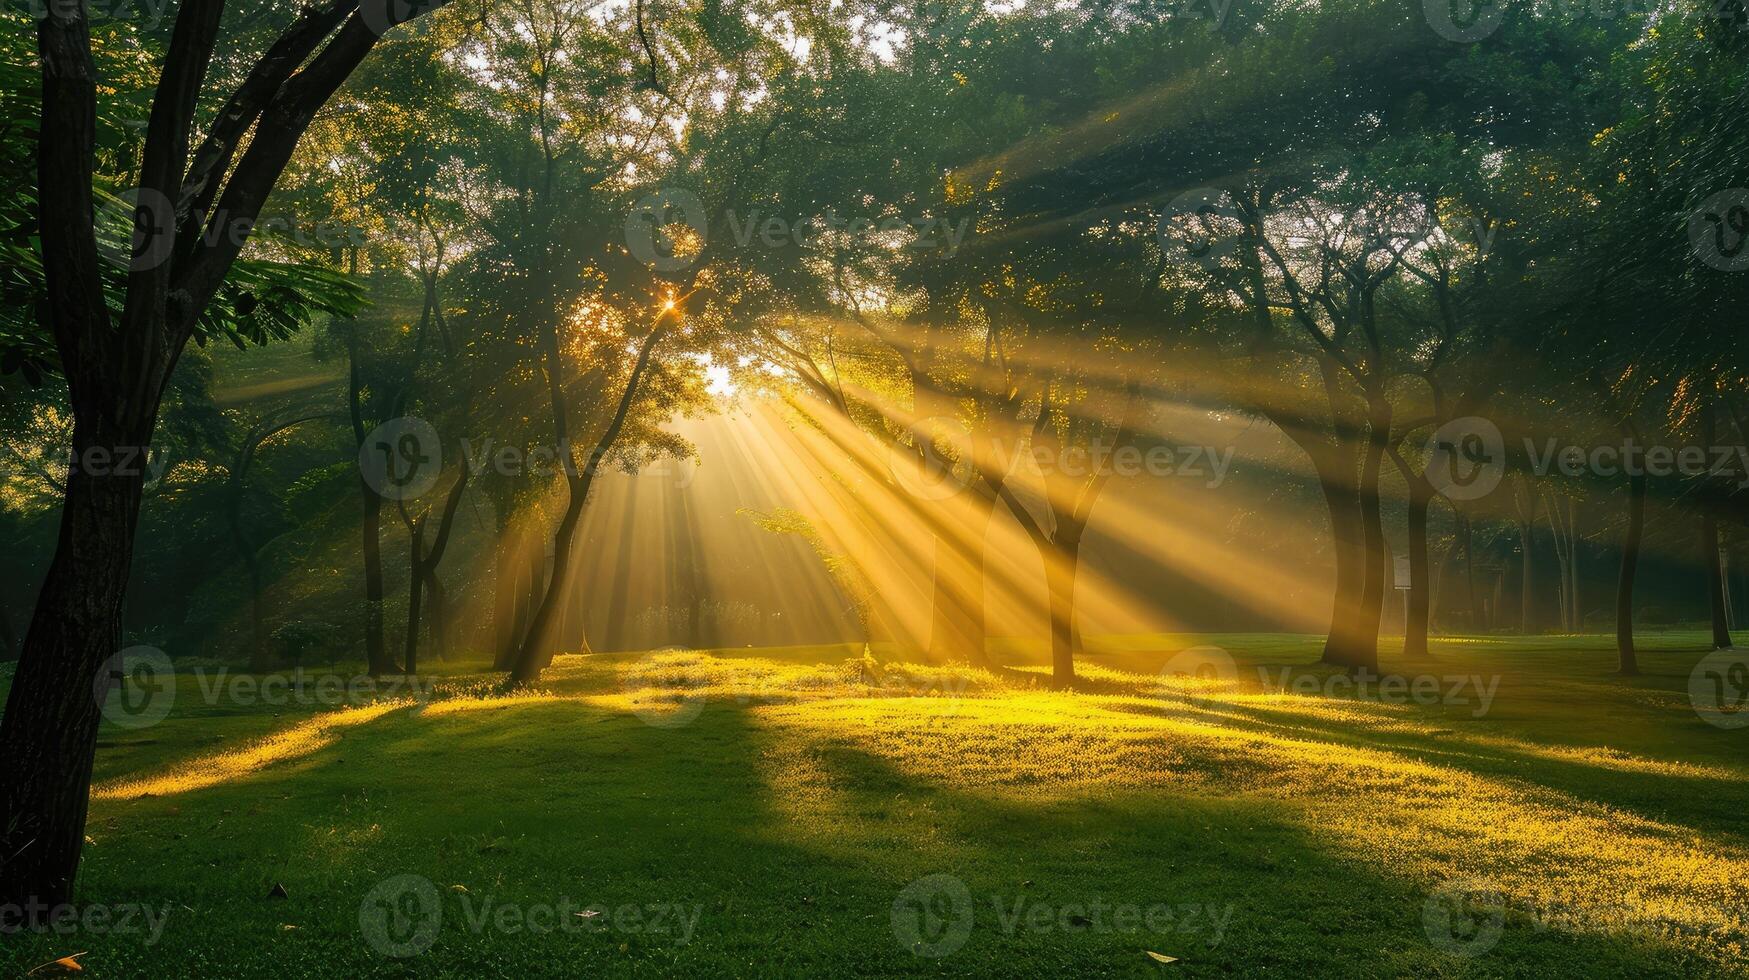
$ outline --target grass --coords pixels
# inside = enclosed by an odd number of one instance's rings
[[[1701,637],[1677,632],[1649,638],[1641,678],[1616,679],[1607,638],[1442,640],[1432,661],[1393,668],[1470,684],[1468,700],[1282,693],[1329,677],[1314,667],[1315,637],[1111,637],[1092,642],[1078,693],[1044,691],[1035,648],[1004,649],[1017,668],[998,677],[961,668],[856,660],[845,647],[558,659],[539,693],[498,697],[481,677],[451,669],[418,704],[387,700],[348,710],[245,704],[182,677],[170,717],[153,727],[103,732],[80,901],[162,914],[161,930],[6,936],[0,972],[15,974],[76,951],[90,976],[456,977],[737,975],[1140,976],[1743,976],[1749,895],[1749,729],[1717,729],[1691,711],[1686,692]],[[1159,679],[1159,667],[1187,645],[1219,645],[1235,670],[1209,680]]]

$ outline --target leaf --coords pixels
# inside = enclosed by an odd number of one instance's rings
[[[1145,951],[1147,956],[1159,963],[1171,963],[1178,962],[1177,958],[1169,956],[1149,950]]]
[[[54,973],[74,973],[83,972],[84,968],[79,962],[77,958],[86,955],[86,951],[81,951],[38,966],[29,971],[27,975],[34,975],[41,971],[50,970]]]

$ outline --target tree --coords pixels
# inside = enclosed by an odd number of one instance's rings
[[[68,386],[74,455],[136,453],[151,444],[163,394],[178,360],[231,274],[248,236],[227,230],[251,227],[312,117],[372,49],[383,30],[441,4],[442,0],[412,6],[379,0],[336,0],[301,11],[238,84],[191,156],[196,114],[219,34],[223,0],[189,0],[181,5],[165,54],[139,157],[134,247],[119,319],[112,314],[94,218],[98,89],[86,2],[51,5],[37,27],[42,89],[37,178],[47,318]],[[66,902],[77,869],[100,709],[89,693],[117,646],[143,482],[140,474],[92,473],[82,467],[68,476],[59,541],[25,639],[0,732],[0,849],[0,903],[54,907]]]

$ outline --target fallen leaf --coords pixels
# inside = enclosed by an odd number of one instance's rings
[[[1168,956],[1152,951],[1145,951],[1148,957],[1157,962],[1164,963],[1169,963],[1178,962],[1177,958]]]
[[[41,971],[50,970],[54,973],[74,973],[83,972],[83,966],[78,962],[77,958],[87,954],[84,950],[38,966],[29,971],[27,975],[34,975]]]
[[[455,884],[450,887],[452,891],[460,893],[468,893],[468,890],[464,884]]]

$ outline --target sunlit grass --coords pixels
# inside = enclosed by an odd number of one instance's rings
[[[169,721],[156,759],[149,739],[128,743],[126,772],[106,771],[95,794],[87,895],[166,894],[262,944],[260,956],[307,956],[357,976],[387,970],[356,938],[356,902],[380,878],[411,867],[444,885],[537,898],[576,891],[580,882],[645,881],[626,895],[699,896],[715,926],[688,948],[565,947],[600,972],[735,972],[752,950],[778,943],[792,948],[791,972],[842,971],[854,946],[888,974],[916,964],[885,925],[893,894],[913,878],[943,871],[963,877],[980,896],[1010,894],[1030,878],[1059,899],[1177,895],[1235,903],[1235,937],[1217,945],[1162,938],[1188,971],[1244,972],[1268,962],[1302,973],[1577,973],[1580,960],[1621,966],[1603,973],[1734,974],[1742,966],[1749,860],[1741,832],[1747,770],[1728,752],[1731,736],[1682,713],[1675,671],[1633,686],[1522,655],[1527,667],[1506,677],[1492,710],[1286,693],[1259,684],[1256,668],[1301,650],[1297,640],[1223,638],[1241,666],[1235,681],[1162,678],[1152,668],[1186,642],[1112,642],[1074,694],[1049,691],[1035,666],[989,673],[962,665],[908,663],[854,647],[559,657],[538,689],[506,693],[485,676],[447,678],[427,703],[387,702],[283,720],[266,738],[241,734],[205,749],[171,730],[207,720]],[[1457,959],[1425,942],[1421,899],[1451,881],[1480,882],[1507,898],[1506,935],[1492,957]],[[981,935],[961,972],[1058,971],[1140,955],[1135,936]],[[538,955],[492,934],[444,941],[417,965],[462,976],[474,955]],[[208,945],[201,932],[160,950],[110,951],[140,965],[193,954],[226,964],[256,953]],[[1500,670],[1491,655],[1442,644],[1443,670],[1464,674]],[[264,886],[288,877],[299,912],[256,906]],[[794,896],[841,892],[816,913]],[[1333,933],[1318,917],[1332,908],[1347,925]],[[1668,652],[1649,659],[1675,667],[1693,655]],[[283,921],[300,931],[270,939]]]

